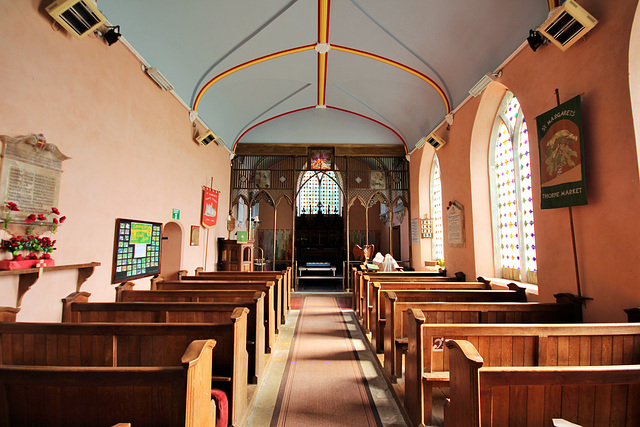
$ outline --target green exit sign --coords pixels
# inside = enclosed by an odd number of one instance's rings
[[[172,215],[172,219],[179,220],[180,218],[180,210],[175,208],[173,208]]]

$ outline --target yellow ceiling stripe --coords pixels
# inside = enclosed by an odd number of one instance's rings
[[[201,100],[205,92],[214,84],[220,80],[236,72],[249,67],[265,61],[292,54],[315,49],[315,45],[309,45],[307,46],[302,46],[297,48],[281,51],[252,60],[232,68],[218,75],[208,82],[199,92],[194,102],[193,110],[197,111],[199,103]]]
[[[329,17],[329,0],[319,0],[319,10],[318,33],[318,43],[328,43],[328,31],[329,27],[328,23]]]
[[[327,53],[321,54],[320,52],[318,55],[318,96],[317,105],[325,105],[326,99],[326,81],[327,59]]]
[[[332,45],[331,49],[362,56],[388,64],[403,70],[420,78],[432,86],[439,94],[444,101],[447,114],[450,113],[450,103],[446,95],[437,83],[425,75],[414,69],[395,61],[375,54],[337,45]]]

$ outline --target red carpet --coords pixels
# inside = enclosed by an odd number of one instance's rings
[[[334,297],[309,296],[304,298],[296,327],[288,360],[278,397],[271,426],[382,426],[380,418],[376,410],[365,378],[338,303]]]

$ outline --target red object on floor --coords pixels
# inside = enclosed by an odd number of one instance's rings
[[[211,395],[212,399],[216,401],[216,427],[228,427],[228,400],[226,394],[221,390],[215,389],[211,389]]]

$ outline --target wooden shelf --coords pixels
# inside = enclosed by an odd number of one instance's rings
[[[78,271],[78,277],[76,285],[76,292],[79,292],[81,287],[93,273],[96,267],[102,264],[98,262],[93,262],[89,263],[81,264],[62,265],[49,267],[21,269],[17,270],[6,270],[0,271],[0,277],[7,276],[19,276],[19,283],[16,307],[20,307],[24,295],[37,281],[43,273],[47,273],[53,271],[77,269]]]

